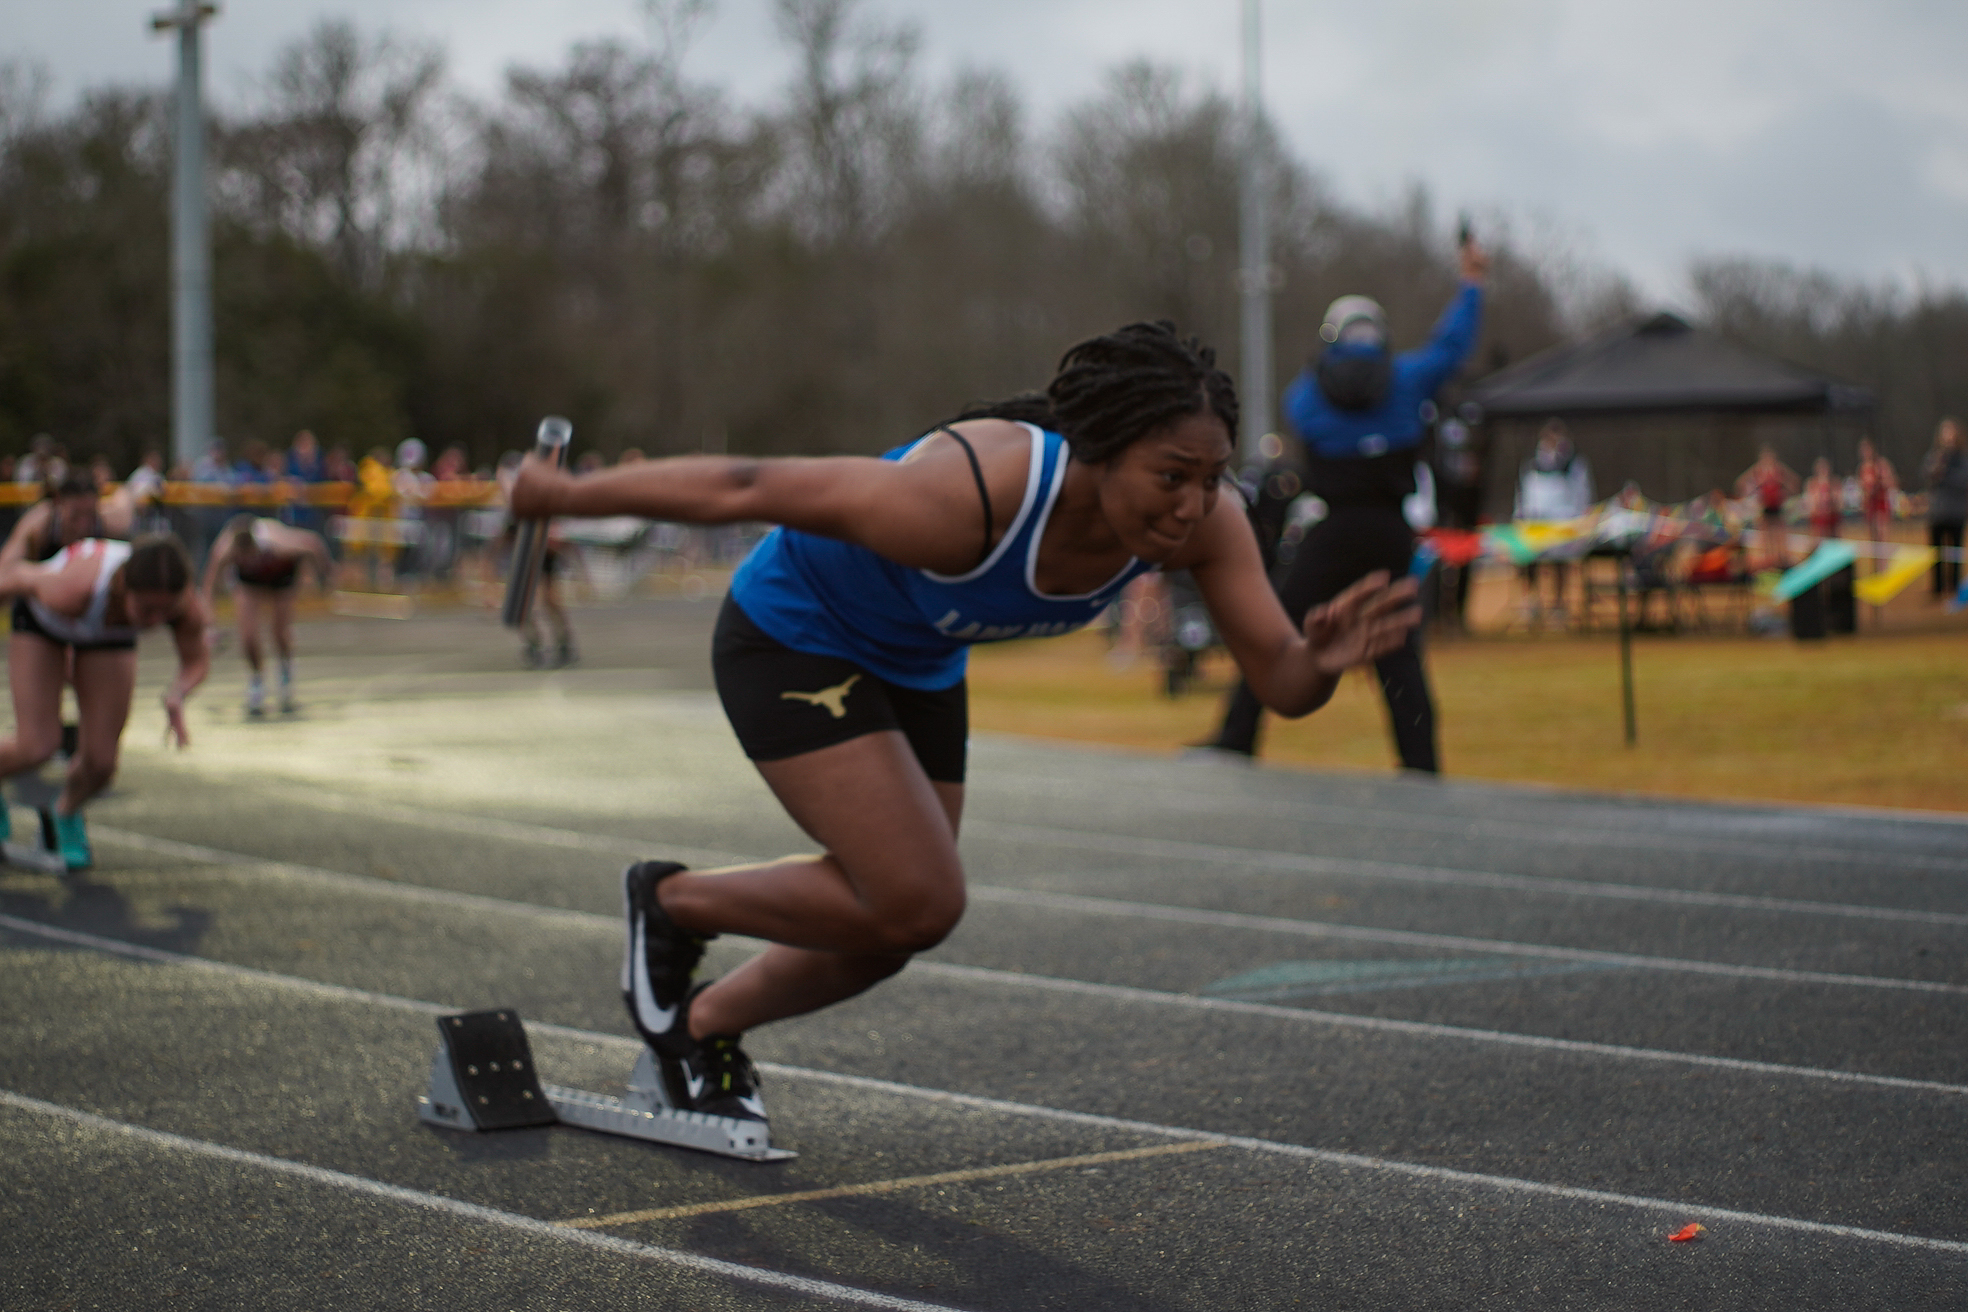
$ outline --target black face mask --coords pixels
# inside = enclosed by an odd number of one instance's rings
[[[1391,356],[1384,350],[1356,351],[1328,349],[1318,362],[1316,373],[1321,390],[1330,403],[1342,412],[1361,412],[1374,410],[1385,402],[1391,387]]]

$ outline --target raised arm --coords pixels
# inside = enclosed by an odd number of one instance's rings
[[[1453,376],[1474,348],[1481,328],[1483,289],[1489,267],[1489,256],[1475,242],[1468,242],[1459,251],[1460,289],[1440,316],[1426,345],[1400,357],[1403,367],[1413,370],[1423,392],[1431,394]]]

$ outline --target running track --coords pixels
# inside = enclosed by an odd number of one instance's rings
[[[617,1089],[635,1053],[616,993],[620,865],[641,854],[712,863],[803,848],[737,753],[709,695],[704,653],[713,602],[583,612],[588,663],[553,675],[513,671],[507,637],[480,615],[304,625],[304,717],[242,724],[236,660],[196,704],[194,751],[172,758],[154,746],[163,652],[148,650],[121,789],[92,811],[99,866],[75,884],[0,872],[1,1307],[1258,1309],[1283,1308],[1962,1308],[1968,1286],[1968,824],[1870,813],[1635,802],[1548,791],[1254,770],[991,738],[976,742],[964,848],[973,884],[970,913],[953,939],[865,999],[754,1036],[786,1165],[752,1165],[561,1129],[469,1137],[423,1127],[414,1115],[442,1011],[509,1004],[528,1019],[545,1078]],[[740,961],[752,946],[720,940],[711,964]],[[1691,1221],[1708,1227],[1698,1244],[1666,1242]]]

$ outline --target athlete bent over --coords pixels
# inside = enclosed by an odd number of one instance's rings
[[[280,711],[290,713],[295,710],[292,673],[293,649],[292,620],[301,564],[310,563],[323,593],[330,588],[332,562],[322,536],[269,519],[243,515],[229,521],[209,557],[202,586],[205,605],[210,611],[217,582],[229,564],[239,584],[234,594],[237,627],[243,653],[250,669],[246,711],[252,717],[264,715],[263,652],[260,637],[262,616],[268,617],[279,662]]]
[[[678,456],[573,476],[533,457],[522,465],[511,499],[520,517],[632,515],[706,525],[756,520],[778,524],[736,574],[712,644],[717,689],[742,746],[789,814],[824,850],[721,871],[690,872],[672,861],[642,861],[624,872],[629,941],[622,986],[635,1024],[658,1058],[675,1106],[728,1117],[765,1119],[740,1038],[747,1029],[844,1000],[893,975],[952,931],[966,904],[956,838],[963,802],[967,736],[966,655],[973,642],[1066,633],[1092,622],[1133,578],[1158,569],[1189,569],[1223,638],[1262,702],[1282,715],[1303,716],[1328,701],[1343,670],[1398,649],[1419,617],[1413,582],[1373,574],[1292,624],[1267,580],[1255,537],[1238,498],[1219,494],[1235,447],[1236,395],[1210,353],[1165,324],[1137,323],[1071,348],[1048,390],[973,411],[884,456],[802,459]],[[692,982],[707,939],[725,931],[768,940],[768,949],[713,984]]]
[[[64,789],[45,819],[70,870],[87,868],[92,862],[81,806],[109,784],[117,768],[121,734],[127,722],[136,679],[136,639],[142,630],[162,624],[171,627],[180,669],[163,696],[170,732],[180,747],[189,743],[183,702],[208,674],[207,610],[192,586],[192,567],[184,547],[175,537],[157,534],[134,543],[89,538],[65,546],[46,562],[16,560],[0,564],[0,593],[14,594],[22,603],[8,647],[8,670],[16,721],[13,733],[0,740],[0,778],[35,768],[52,757],[61,743],[60,698],[65,681],[74,687],[79,714],[78,749],[69,762]],[[11,830],[5,807],[0,805],[0,838]]]

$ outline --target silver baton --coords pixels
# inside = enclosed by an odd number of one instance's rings
[[[530,613],[548,541],[547,520],[530,519],[518,521],[516,539],[501,619],[506,627],[517,628],[525,623]],[[535,454],[557,466],[562,462],[572,434],[572,422],[557,415],[542,419],[537,431]]]

